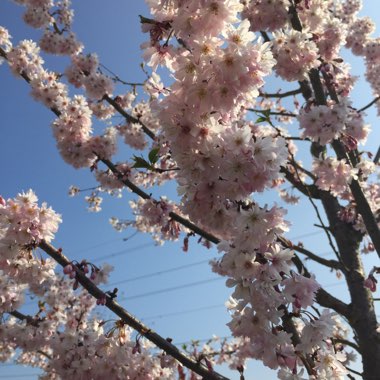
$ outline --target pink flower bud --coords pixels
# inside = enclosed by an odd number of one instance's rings
[[[1,206],[5,206],[6,204],[6,203],[5,199],[1,196],[0,197],[0,204]]]
[[[63,269],[63,273],[67,275],[68,274],[70,274],[73,270],[73,268],[71,264],[66,265]]]
[[[132,354],[141,353],[141,347],[139,342],[137,341],[136,340],[136,345],[134,346],[132,350]]]
[[[369,275],[367,279],[364,282],[364,286],[369,289],[371,290],[369,291],[375,292],[376,290],[376,286],[377,280],[371,275]]]
[[[213,369],[212,364],[206,357],[205,359],[206,365],[209,371],[212,372],[213,372]]]
[[[99,305],[103,305],[103,307],[106,303],[106,295],[104,294],[99,298],[97,299],[96,304]]]
[[[345,145],[348,150],[352,150],[357,149],[358,143],[356,139],[352,136],[348,135],[350,136],[346,136],[346,138],[344,140]]]
[[[74,279],[76,277],[76,273],[73,269],[73,271],[69,273],[69,277],[72,279]]]

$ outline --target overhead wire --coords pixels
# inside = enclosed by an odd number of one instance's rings
[[[212,305],[201,307],[189,309],[173,312],[157,315],[153,316],[143,317],[140,319],[143,321],[151,320],[155,320],[173,316],[175,316],[192,313],[201,311],[214,309],[224,307],[226,306],[223,304],[215,304],[217,305]]]
[[[182,289],[193,286],[199,286],[199,285],[213,282],[223,280],[225,279],[222,277],[215,277],[217,278],[206,279],[208,280],[203,280],[175,286],[145,293],[129,296],[125,296],[121,298],[118,299],[118,301],[132,300],[158,294],[166,293]]]
[[[93,249],[95,249],[99,247],[107,245],[117,241],[123,241],[123,239],[121,238],[116,238],[118,239],[113,239],[101,242],[89,247],[83,248],[85,249],[80,249],[73,252],[71,253],[75,254],[89,251]]]
[[[175,267],[159,271],[153,272],[146,274],[127,279],[111,283],[109,286],[113,286],[122,284],[123,283],[131,282],[147,278],[161,275],[179,270],[186,269],[190,267],[198,266],[199,265],[210,261],[210,259],[206,259],[208,260],[204,260]]]
[[[130,253],[150,246],[155,246],[151,243],[145,243],[137,246],[124,249],[123,250],[112,253],[102,256],[95,258],[91,261],[94,262],[98,262],[101,260],[112,258],[122,255]]]

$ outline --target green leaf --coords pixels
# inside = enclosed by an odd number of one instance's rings
[[[268,118],[262,116],[258,118],[255,123],[259,123],[268,121]]]
[[[153,19],[147,18],[141,15],[139,15],[140,20],[140,24],[141,23],[156,24],[156,21]]]
[[[154,148],[150,151],[148,156],[149,160],[153,166],[158,160],[159,158],[158,152],[159,153],[160,148],[158,147],[156,148]]]
[[[148,162],[142,157],[135,156],[133,157],[134,163],[133,168],[139,168],[152,169],[152,165]]]

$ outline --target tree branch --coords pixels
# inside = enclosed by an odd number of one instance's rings
[[[335,270],[342,270],[342,266],[338,261],[334,260],[328,260],[321,257],[304,248],[297,245],[294,245],[291,243],[286,246],[306,256],[310,259],[320,264]]]
[[[9,314],[20,320],[24,321],[24,320],[29,324],[33,326],[38,327],[39,323],[41,320],[31,317],[33,316],[27,315],[26,315],[16,310],[8,312],[8,314]]]
[[[360,113],[366,110],[376,103],[380,100],[380,96],[377,96],[377,97],[370,102],[370,103],[358,110],[356,111],[359,113]]]
[[[354,349],[358,352],[360,353],[360,349],[358,345],[353,342],[350,341],[346,339],[340,338],[334,338],[334,342],[336,343],[340,343],[349,346]]]
[[[179,361],[182,364],[205,379],[214,380],[227,380],[227,378],[213,371],[208,370],[205,366],[191,358],[180,350],[166,339],[162,337],[149,328],[123,308],[116,302],[109,297],[106,297],[106,307],[122,319],[126,324],[134,329],[157,346]],[[74,266],[76,273],[76,279],[91,295],[97,299],[104,297],[104,292],[99,288],[80,270]],[[44,241],[39,244],[39,247],[63,267],[71,265],[71,261],[58,250],[50,244]]]
[[[295,117],[299,116],[293,113],[287,112],[283,112],[279,111],[279,112],[274,111],[270,111],[269,114],[269,115],[280,116],[291,117]],[[246,108],[246,110],[253,112],[263,112],[263,110],[259,109]]]
[[[280,172],[282,172],[285,176],[286,180],[294,187],[304,195],[307,196],[311,195],[310,196],[315,199],[320,199],[320,192],[318,188],[314,185],[307,185],[295,178],[293,174],[285,167],[281,167]]]
[[[349,320],[351,313],[350,308],[347,304],[336,298],[322,288],[319,288],[316,294],[316,302],[323,307],[332,309]],[[306,277],[310,278],[312,276],[308,270],[297,255],[294,255],[292,261],[296,267],[299,273],[303,274]]]
[[[146,200],[154,200],[150,195],[131,182],[129,179],[124,177],[122,173],[120,173],[116,167],[112,162],[107,159],[100,159],[100,161],[104,163],[112,172],[117,178],[121,182],[136,194],[142,198]],[[217,244],[221,241],[217,237],[205,231],[187,219],[173,212],[170,212],[169,215],[172,219],[178,222],[184,226],[188,228],[202,237],[208,240],[213,243]]]
[[[300,88],[293,90],[281,93],[282,92],[274,93],[266,93],[259,91],[259,96],[265,98],[283,98],[296,95],[302,93],[301,86]]]
[[[148,136],[153,140],[155,139],[155,135],[153,131],[152,131],[146,126],[138,119],[128,114],[116,101],[106,94],[106,95],[103,96],[103,100],[104,100],[114,107],[114,109],[120,113],[129,123],[136,123],[140,125],[144,133]]]
[[[380,257],[380,231],[377,222],[368,202],[358,181],[353,178],[349,186],[355,201],[357,210],[362,216],[365,226],[379,257]],[[318,70],[314,69],[310,71],[310,76],[312,87],[313,87],[317,102],[320,105],[326,105],[326,100]],[[331,144],[339,160],[347,159],[347,153],[345,148],[341,142],[335,139]],[[333,92],[332,96],[337,102],[338,100],[336,94]]]

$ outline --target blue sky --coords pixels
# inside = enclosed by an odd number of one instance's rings
[[[132,299],[121,303],[139,318],[159,316],[153,320],[147,320],[147,324],[163,336],[173,338],[174,342],[186,342],[192,339],[205,339],[213,335],[230,336],[225,324],[230,320],[223,306],[230,293],[223,284],[223,280],[212,274],[206,260],[216,256],[215,250],[206,250],[192,239],[188,254],[181,251],[182,242],[156,247],[150,237],[139,234],[127,241],[122,240],[134,231],[116,233],[107,221],[112,216],[125,217],[128,213],[128,200],[132,197],[126,194],[122,199],[105,199],[102,213],[94,214],[88,212],[82,197],[68,198],[68,187],[73,184],[85,189],[96,184],[92,176],[87,170],[76,170],[64,163],[57,152],[50,128],[55,115],[29,97],[29,85],[11,75],[5,64],[0,69],[0,109],[2,124],[0,143],[0,159],[3,178],[1,182],[0,194],[6,198],[15,196],[17,192],[31,188],[36,192],[41,201],[45,201],[63,216],[63,222],[54,243],[56,247],[62,247],[66,255],[77,260],[85,258],[90,261],[106,255],[116,255],[106,260],[116,268],[111,277],[111,283],[151,274],[155,275],[118,285],[121,295]],[[106,2],[99,0],[85,1],[73,0],[75,15],[73,29],[84,43],[86,53],[97,52],[101,62],[127,81],[141,81],[145,77],[138,65],[142,62],[139,46],[147,37],[140,32],[138,14],[149,15],[144,1],[129,1],[115,0]],[[330,250],[322,234],[313,225],[315,221],[310,206],[304,201],[299,208],[289,210],[289,219],[294,223],[289,238],[300,236],[306,246],[317,252],[329,254]],[[21,20],[23,9],[10,1],[1,0],[0,5],[0,24],[8,28],[15,42],[26,38],[37,39],[41,32],[30,29]],[[37,379],[38,370],[7,365],[0,367],[0,379],[18,375],[26,379]],[[321,283],[330,285],[327,289],[338,296],[347,297],[335,276],[318,270],[314,265],[308,265],[314,272],[322,276]],[[362,107],[373,98],[367,85],[360,83],[354,91],[355,106]],[[259,362],[250,364],[248,374],[254,374],[255,378],[276,379],[275,372],[268,371]],[[379,15],[375,2],[365,1],[364,14],[370,14],[379,22]],[[53,57],[46,57],[49,66],[61,72],[67,62]],[[380,141],[378,130],[369,143],[369,149],[375,152]],[[175,186],[166,186],[165,191],[170,198],[175,199],[176,195]],[[354,59],[354,72],[360,74],[364,71],[359,59]],[[368,121],[377,129],[375,113],[372,109],[368,114]],[[141,297],[132,297],[168,288],[174,290]],[[266,195],[260,199],[269,204],[280,200]],[[25,312],[35,312],[37,307],[30,305],[25,308]],[[234,379],[238,379],[238,374],[224,373]],[[178,267],[182,268],[161,274],[157,273]],[[200,285],[182,286],[202,281]],[[191,312],[184,312],[192,309],[204,309]],[[109,315],[104,309],[99,311]]]

